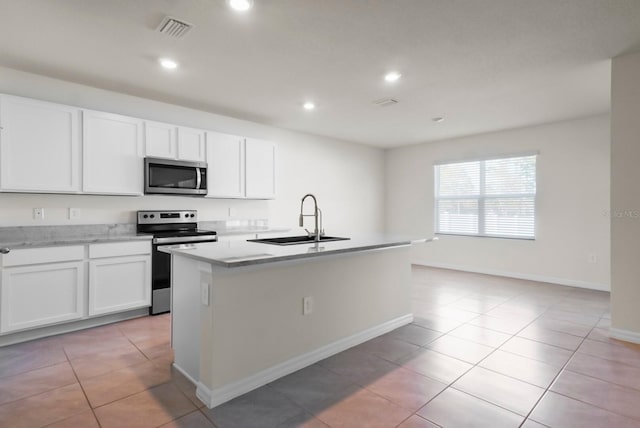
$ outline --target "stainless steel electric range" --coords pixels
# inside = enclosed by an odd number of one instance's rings
[[[197,210],[184,210],[180,211],[137,211],[137,232],[141,234],[152,234],[152,304],[149,314],[154,315],[170,312],[171,262],[171,256],[158,250],[159,246],[166,245],[211,242],[217,241],[217,232],[198,229],[197,216]]]

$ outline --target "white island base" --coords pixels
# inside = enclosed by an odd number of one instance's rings
[[[174,366],[197,384],[197,397],[211,408],[325,358],[411,322],[409,244],[391,247],[260,264],[231,268],[216,265],[182,251],[172,251],[172,285],[173,289],[172,326],[172,343],[175,353]],[[312,299],[305,312],[302,304],[305,298]]]

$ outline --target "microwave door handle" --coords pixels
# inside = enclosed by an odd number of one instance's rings
[[[201,175],[201,169],[198,167],[196,167],[196,189],[200,189],[201,187],[202,178]]]

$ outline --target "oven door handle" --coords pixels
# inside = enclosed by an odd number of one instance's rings
[[[201,168],[197,167],[196,170],[196,189],[200,190],[201,186],[202,180]]]
[[[187,237],[171,237],[157,238],[153,238],[152,243],[155,244],[164,244],[185,243],[208,242],[213,242],[217,241],[217,236],[204,236],[200,237],[196,236],[189,236]]]

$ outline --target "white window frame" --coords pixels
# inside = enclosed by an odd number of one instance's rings
[[[446,235],[489,238],[514,239],[523,240],[535,240],[537,231],[537,201],[538,161],[539,152],[527,152],[523,153],[459,160],[438,162],[434,163],[434,231],[436,235]],[[486,195],[485,191],[486,169],[485,162],[495,160],[517,158],[530,156],[536,156],[536,192],[504,194],[498,194]],[[486,233],[485,226],[485,206],[487,200],[500,199],[519,199],[521,198],[533,198],[534,208],[534,217],[533,236],[502,235]],[[472,162],[479,162],[480,169],[479,176],[479,191],[478,195],[469,195],[441,196],[438,193],[440,181],[438,166],[460,163],[469,163]],[[466,200],[476,199],[478,203],[478,233],[450,232],[441,232],[439,229],[440,224],[439,211],[439,202],[442,200],[457,200],[455,199]]]

